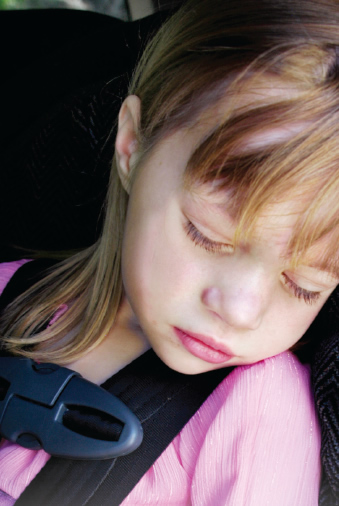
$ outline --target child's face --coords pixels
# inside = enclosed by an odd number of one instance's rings
[[[183,373],[193,374],[227,366],[253,363],[287,350],[301,338],[338,282],[328,274],[314,267],[325,244],[310,251],[303,264],[293,270],[286,259],[288,243],[298,211],[298,201],[275,205],[265,216],[260,217],[252,239],[234,250],[232,246],[234,225],[224,206],[225,195],[210,194],[207,187],[202,187],[193,193],[183,189],[182,178],[188,159],[199,138],[199,132],[178,132],[161,143],[139,170],[131,190],[123,249],[123,278],[127,297],[153,349],[168,366]]]

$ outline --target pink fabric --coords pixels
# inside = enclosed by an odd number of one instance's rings
[[[310,385],[310,374],[307,366],[302,365],[292,353],[286,352],[253,365],[237,367],[218,387],[122,503],[123,506],[151,505],[204,506],[317,506],[318,494],[320,478],[320,433]],[[6,495],[0,495],[0,506],[10,506],[50,457],[44,452],[27,450],[4,441],[0,450],[0,488]],[[15,263],[0,265],[0,292],[19,264]]]
[[[16,261],[3,263],[0,264],[0,295],[8,282],[13,275],[19,267],[28,262],[30,260],[24,259]]]
[[[0,493],[0,506],[11,506],[25,488],[45,464],[48,460],[51,457],[43,451],[36,451],[28,450],[3,440],[0,442],[0,488],[6,495]],[[17,261],[0,264],[0,294],[12,276],[18,268],[30,260],[20,260]]]

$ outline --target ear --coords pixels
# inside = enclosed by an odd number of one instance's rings
[[[115,145],[115,153],[118,172],[123,186],[127,192],[129,192],[131,171],[138,151],[138,139],[140,119],[140,112],[141,106],[140,99],[134,95],[129,95],[124,101],[119,112],[118,123],[118,128]]]

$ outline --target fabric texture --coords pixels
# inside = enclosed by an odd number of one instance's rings
[[[261,506],[265,504],[284,506],[317,506],[320,476],[320,434],[311,391],[309,367],[301,364],[292,353],[286,352],[253,365],[238,367],[222,382],[139,482],[122,504],[127,505],[185,505],[189,504],[202,506],[231,505]],[[28,450],[7,442],[2,442],[0,454],[0,506],[10,506],[44,465],[49,457],[45,452]],[[0,265],[0,292],[5,285],[22,262],[13,262]]]

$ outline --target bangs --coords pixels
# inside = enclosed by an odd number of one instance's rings
[[[258,219],[275,205],[281,203],[298,204],[299,213],[289,245],[289,254],[294,265],[298,264],[309,249],[326,237],[326,247],[321,253],[321,268],[339,277],[339,257],[338,252],[339,228],[339,107],[333,103],[331,90],[327,90],[325,94],[309,96],[305,99],[283,100],[274,104],[243,108],[230,114],[228,118],[208,133],[193,153],[188,163],[184,176],[184,183],[187,188],[206,184],[215,192],[225,192],[225,205],[227,200],[227,209],[237,224],[235,243],[246,242],[254,231]]]

